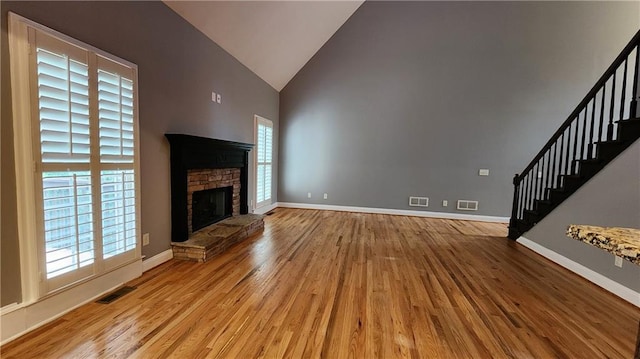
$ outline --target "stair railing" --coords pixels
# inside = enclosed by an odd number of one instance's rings
[[[640,117],[640,108],[638,104],[640,92],[638,78],[640,71],[640,31],[638,31],[584,98],[524,170],[513,177],[514,194],[511,219],[509,226],[509,238],[516,239],[525,231],[534,225],[524,217],[527,211],[535,212],[540,203],[549,200],[551,189],[562,189],[564,185],[563,180],[570,176],[578,174],[579,160],[594,160],[597,143],[617,140],[617,123],[633,118]]]

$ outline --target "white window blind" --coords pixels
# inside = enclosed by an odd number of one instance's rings
[[[70,59],[67,55],[54,53],[38,47],[37,52],[37,69],[42,159],[43,162],[89,162],[90,147],[89,122],[89,105],[88,68],[87,64]]]
[[[101,162],[114,163],[133,163],[134,150],[133,97],[133,81],[119,75],[102,70],[98,70],[98,90],[99,112],[100,142],[100,156]]]
[[[272,122],[263,118],[256,116],[256,208],[270,203],[271,199],[272,177],[273,128]]]
[[[136,189],[136,69],[92,50],[63,40],[40,30],[30,29],[30,42],[35,50],[32,56],[35,71],[32,75],[37,86],[36,96],[32,100],[38,116],[33,117],[40,138],[33,141],[39,144],[36,161],[41,187],[41,211],[38,216],[43,240],[42,257],[39,261],[43,278],[47,283],[46,293],[92,275],[99,275],[139,256],[138,199]]]

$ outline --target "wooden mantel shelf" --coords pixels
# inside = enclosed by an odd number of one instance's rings
[[[640,266],[640,229],[609,227],[602,227],[587,225],[570,225],[567,230],[567,236],[605,250]]]

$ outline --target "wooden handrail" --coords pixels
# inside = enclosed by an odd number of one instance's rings
[[[611,157],[611,146],[619,146],[621,142],[620,126],[632,119],[640,117],[639,93],[640,89],[640,31],[638,31],[575,108],[521,173],[514,176],[514,194],[511,219],[509,227],[509,237],[514,239],[530,228],[575,190],[575,184],[589,174],[593,176],[593,166]],[[614,142],[608,147],[602,147],[603,142]],[[613,111],[619,103],[619,111]],[[632,82],[627,81],[628,76]]]
[[[640,31],[638,31],[600,78],[564,122],[552,136],[539,152],[522,172],[520,172],[519,181],[521,181],[525,174],[529,172],[542,157],[551,147],[557,141],[560,136],[573,121],[584,109],[589,102],[593,99],[603,86],[632,52],[640,43]]]

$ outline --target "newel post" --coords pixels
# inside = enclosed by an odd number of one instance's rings
[[[519,201],[519,195],[520,179],[518,174],[515,174],[513,180],[514,188],[514,192],[512,210],[511,216],[509,224],[509,230],[508,237],[514,240],[518,238],[520,234],[517,229]]]

